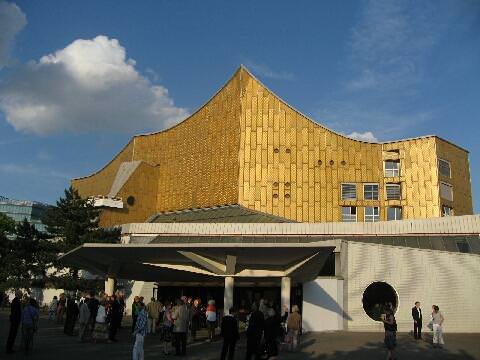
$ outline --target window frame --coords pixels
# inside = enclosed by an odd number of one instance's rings
[[[402,220],[403,216],[403,208],[400,206],[388,206],[387,209],[387,216],[386,220],[389,221],[395,221]],[[400,210],[400,218],[397,218],[397,214],[395,211],[395,218],[393,219],[389,219],[389,209],[395,209]]]
[[[342,182],[341,185],[341,192],[340,197],[341,195],[341,200],[347,201],[356,200],[358,199],[357,192],[357,185],[356,183]],[[355,198],[344,198],[343,196],[344,192],[343,185],[353,185],[355,189]]]
[[[402,198],[402,187],[401,183],[386,183],[385,186],[385,199],[388,200],[401,200]],[[390,186],[398,186],[399,188],[399,194],[398,198],[390,198],[388,197],[388,193],[387,188]]]
[[[358,214],[357,207],[355,206],[341,206],[342,210],[342,222],[358,222]],[[344,215],[353,216],[353,214],[351,214],[351,210],[354,209],[355,209],[355,221],[345,221],[344,219]],[[349,208],[350,210],[350,214],[344,214],[343,211],[344,208]]]
[[[366,206],[364,209],[364,222],[380,222],[380,207],[378,206]],[[373,210],[373,214],[371,215],[367,215],[367,211],[368,208],[372,208]],[[375,209],[379,210],[377,215],[375,215]],[[367,221],[367,216],[370,218],[371,216],[372,221],[369,220]],[[376,217],[378,217],[378,220],[375,220]]]
[[[453,185],[444,181],[440,181],[439,192],[440,198],[445,200],[453,202],[454,200],[454,189]],[[451,198],[442,197],[442,185],[444,185],[450,188],[451,192]]]
[[[400,177],[401,173],[401,164],[400,160],[385,160],[383,161],[384,165],[384,177]],[[388,175],[387,173],[387,169],[386,164],[389,163],[394,163],[398,164],[398,165],[397,169],[388,169],[388,171],[392,171],[392,175]],[[394,173],[396,172],[397,174]]]
[[[364,183],[363,186],[363,198],[364,200],[373,201],[378,201],[379,199],[379,183]],[[368,186],[373,186],[376,185],[377,189],[376,194],[377,192],[377,197],[375,198],[366,198],[365,193],[366,195],[365,187]],[[373,194],[373,191],[372,192]]]
[[[454,216],[454,208],[450,206],[442,204],[441,211],[441,216],[443,217]],[[445,214],[447,213],[443,210],[445,209],[449,209],[449,214]]]
[[[451,162],[445,159],[439,158],[438,159],[438,172],[441,176],[446,177],[450,179],[451,179],[452,175],[451,177],[452,172],[451,167]],[[449,175],[442,174],[440,170],[440,162],[442,161],[448,164],[449,171]]]

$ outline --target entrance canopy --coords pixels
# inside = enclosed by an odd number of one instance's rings
[[[150,243],[108,244],[84,244],[61,257],[61,261],[67,265],[75,266],[100,275],[124,279],[161,282],[165,281],[170,284],[181,283],[224,284],[224,277],[234,277],[236,283],[256,283],[258,279],[290,277],[293,281],[303,282],[316,278],[327,258],[340,243],[333,241],[305,243]]]

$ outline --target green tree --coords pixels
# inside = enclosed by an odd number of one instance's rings
[[[9,275],[10,263],[12,257],[11,254],[11,242],[13,241],[8,238],[13,235],[15,231],[15,224],[14,220],[2,213],[0,213],[0,293],[8,289],[7,284],[7,280]]]
[[[112,229],[103,229],[98,226],[99,222],[100,210],[94,206],[90,200],[81,198],[77,190],[71,187],[65,190],[64,196],[57,201],[55,206],[47,210],[43,222],[47,226],[47,231],[57,245],[60,253],[66,253],[87,242],[92,243],[105,242],[114,243],[119,242],[120,236],[120,229],[116,228]],[[57,263],[58,270],[63,274],[56,279],[57,285],[69,290],[82,289],[85,285],[85,280],[79,277],[79,269],[74,267],[65,267],[61,263]]]

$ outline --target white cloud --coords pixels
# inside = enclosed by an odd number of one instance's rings
[[[378,142],[378,140],[371,131],[366,131],[368,132],[361,133],[357,132],[353,132],[347,135],[348,137],[359,140],[363,141],[372,142]]]
[[[101,132],[132,132],[156,130],[162,129],[175,123],[187,116],[187,110],[176,107],[166,88],[160,85],[155,85],[135,68],[135,61],[126,57],[126,51],[116,39],[110,39],[105,36],[98,36],[91,40],[76,40],[63,49],[41,57],[39,61],[32,61],[16,71],[0,88],[0,109],[5,113],[7,121],[18,131],[40,134],[47,134],[66,131],[76,133]]]
[[[27,22],[25,15],[17,5],[4,1],[0,1],[0,69],[5,66],[10,62],[10,52],[13,41],[17,33],[21,31]]]
[[[255,74],[262,77],[281,80],[294,80],[296,76],[292,73],[283,71],[275,71],[263,64],[259,64],[249,60],[245,61],[245,66]]]

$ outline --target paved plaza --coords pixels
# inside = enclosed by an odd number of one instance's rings
[[[119,339],[117,343],[105,344],[79,343],[76,337],[70,337],[63,334],[62,327],[49,321],[43,315],[40,321],[39,330],[35,337],[34,350],[27,358],[37,360],[66,359],[70,360],[83,359],[98,359],[105,358],[119,360],[131,359],[131,351],[133,344],[133,339],[130,335],[127,326],[119,332]],[[385,352],[382,339],[383,333],[329,332],[324,333],[310,334],[303,336],[300,352],[294,354],[282,353],[278,358],[283,359],[327,360],[334,359],[385,359]],[[433,349],[427,341],[431,340],[430,334],[425,334],[426,341],[417,342],[413,340],[410,334],[402,333],[398,334],[398,359],[456,359],[461,360],[480,359],[480,334],[450,334],[446,333],[447,346],[443,349]],[[204,339],[204,334],[200,334],[200,341],[188,344],[186,359],[199,360],[220,359],[221,340],[208,344]],[[145,359],[167,359],[176,357],[164,355],[162,344],[156,336],[148,336],[145,343]],[[2,345],[2,354],[1,359],[22,359],[27,357],[18,352],[9,356],[4,355],[3,350],[8,330],[8,315],[3,311],[0,315],[0,338]],[[244,359],[245,351],[245,340],[243,336],[237,347],[236,359]],[[16,343],[18,348],[20,341],[19,336]],[[128,326],[128,318],[125,324]]]

